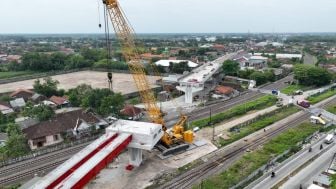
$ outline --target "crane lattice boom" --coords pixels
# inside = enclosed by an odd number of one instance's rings
[[[140,58],[139,54],[137,51],[135,43],[135,33],[133,29],[128,22],[125,15],[119,5],[118,0],[103,0],[103,2],[106,6],[117,38],[121,45],[123,55],[125,58],[136,85],[136,86],[139,91],[142,101],[145,105],[147,111],[152,122],[164,125],[163,117],[159,108],[156,103],[156,99],[152,90],[151,89],[150,84],[146,76],[145,70]]]

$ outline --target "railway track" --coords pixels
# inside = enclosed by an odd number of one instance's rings
[[[250,92],[252,93],[248,94],[249,96],[244,97],[246,96],[236,97],[238,98],[231,101],[215,104],[211,106],[197,110],[196,110],[189,114],[189,120],[192,121],[206,117],[209,115],[209,109],[211,108],[212,113],[217,114],[215,113],[220,113],[238,104],[240,104],[245,103],[245,102],[254,100],[264,95],[265,94],[263,94],[256,92]]]
[[[26,160],[13,165],[10,165],[0,168],[0,187],[9,185],[17,183],[26,179],[32,178],[35,174],[44,173],[49,170],[58,166],[89,144],[90,142],[83,144],[66,149],[48,154],[37,157],[33,159]]]
[[[52,169],[58,166],[85,147],[88,143],[60,151],[55,152],[17,163],[17,164],[5,166],[0,169],[0,187],[5,186],[10,184],[14,184],[27,179],[32,178],[35,174],[40,173],[47,173],[47,171]],[[263,94],[255,92],[251,92],[245,96],[238,97],[229,101],[211,105],[205,108],[197,110],[193,112],[189,115],[191,120],[194,120],[202,118],[207,117],[209,113],[209,107],[211,107],[213,113],[219,113],[224,111],[230,108],[235,105],[250,101],[263,96]],[[267,86],[269,88],[280,88],[283,84],[283,80],[278,80],[280,81],[274,83]]]
[[[301,116],[273,130],[268,131],[264,136],[251,141],[246,145],[240,147],[234,151],[226,154],[221,157],[215,159],[208,163],[202,165],[198,168],[194,169],[183,174],[176,179],[159,188],[166,188],[171,189],[180,188],[178,189],[187,188],[191,188],[192,185],[207,177],[211,175],[211,173],[216,173],[216,171],[222,168],[225,162],[238,157],[242,154],[248,149],[254,149],[259,146],[264,144],[274,137],[278,135],[287,129],[295,127],[301,123],[307,120],[310,116],[310,112],[304,112]],[[335,99],[325,102],[318,107],[325,108],[328,104],[336,102],[336,99]],[[223,149],[216,152],[217,153],[222,152],[227,149]]]
[[[33,166],[38,166],[44,163],[48,162],[53,159],[57,159],[62,158],[70,154],[74,154],[78,152],[82,149],[83,149],[83,145],[79,146],[78,146],[67,151],[63,151],[59,153],[53,154],[49,156],[42,156],[42,157],[28,163],[25,163],[19,164],[15,166],[7,166],[0,169],[1,170],[0,174],[0,178],[4,177],[7,175],[13,174],[28,168],[28,169]]]

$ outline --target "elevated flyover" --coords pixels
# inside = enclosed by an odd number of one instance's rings
[[[203,90],[205,82],[211,79],[212,79],[213,75],[219,71],[222,67],[222,63],[226,60],[231,59],[229,58],[233,57],[234,53],[232,53],[223,56],[211,62],[206,63],[198,67],[193,70],[188,74],[182,77],[178,80],[179,84],[177,87],[178,90],[185,92],[185,102],[188,103],[193,103],[193,94],[195,93]]]

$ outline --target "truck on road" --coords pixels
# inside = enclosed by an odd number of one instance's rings
[[[308,101],[304,100],[298,100],[297,103],[298,105],[304,108],[309,108],[310,107],[310,103]]]
[[[324,142],[327,144],[331,144],[333,141],[334,135],[332,134],[328,134],[325,139]]]

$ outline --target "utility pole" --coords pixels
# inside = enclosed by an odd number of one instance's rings
[[[214,136],[215,138],[215,128],[213,123],[212,122],[212,110],[210,107],[209,111],[210,109],[209,114],[210,114],[209,117],[209,122],[208,124],[210,127],[211,125],[213,130],[212,135],[212,141],[215,141]]]

